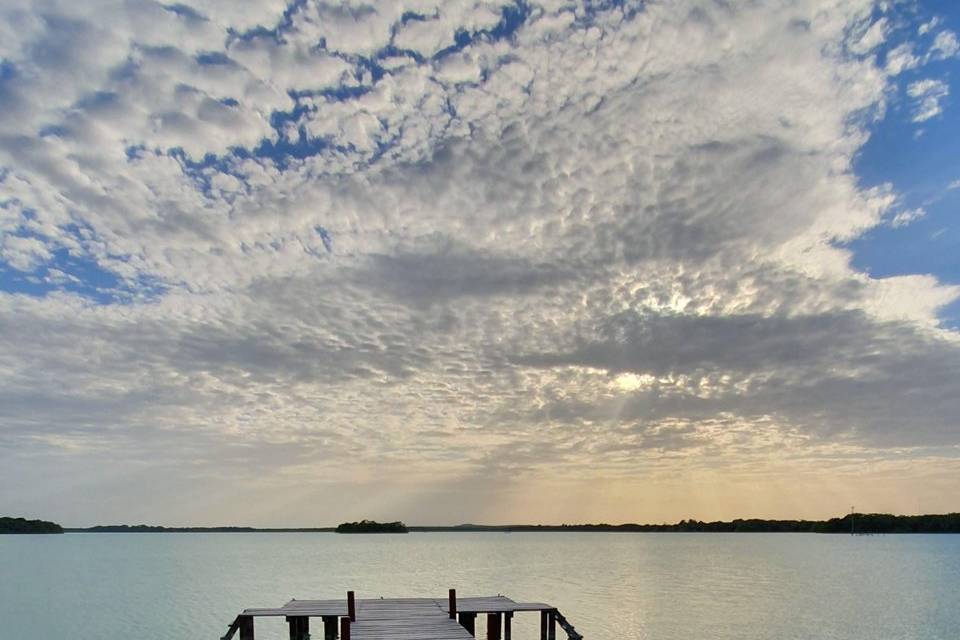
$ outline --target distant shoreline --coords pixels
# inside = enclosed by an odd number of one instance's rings
[[[463,533],[488,532],[514,533],[541,532],[613,532],[740,533],[826,533],[847,534],[960,533],[960,513],[935,515],[901,516],[886,514],[849,514],[843,517],[826,520],[789,520],[739,519],[728,521],[705,522],[696,520],[683,520],[674,524],[619,524],[527,525],[481,525],[469,524],[450,526],[407,526],[406,530],[412,533],[450,532]],[[170,527],[139,525],[103,525],[87,528],[63,527],[64,533],[334,533],[338,527],[273,527],[267,528],[245,527]],[[369,532],[379,534],[384,532]]]

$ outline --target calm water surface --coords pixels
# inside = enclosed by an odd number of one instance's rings
[[[283,605],[289,598],[338,598],[350,587],[360,596],[442,596],[451,585],[462,595],[503,593],[516,599],[545,601],[558,606],[588,639],[696,640],[701,639],[775,640],[960,639],[960,536],[836,536],[809,534],[638,534],[566,533],[562,534],[440,533],[379,536],[288,534],[67,534],[59,536],[0,536],[0,640],[67,638],[75,640],[149,639],[168,640],[217,639],[242,607]],[[537,621],[533,614],[518,614],[514,626],[516,640],[537,639]],[[257,638],[287,638],[283,621],[257,623]]]

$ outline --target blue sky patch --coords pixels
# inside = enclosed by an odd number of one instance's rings
[[[928,80],[943,82],[949,87],[960,74],[960,59],[955,56],[945,59],[932,59],[904,71],[894,78],[894,86],[884,118],[870,128],[870,138],[856,158],[854,169],[863,187],[891,184],[900,199],[885,223],[846,245],[853,252],[852,265],[876,278],[910,274],[931,274],[944,283],[960,284],[960,166],[957,142],[960,138],[960,109],[955,96],[948,94],[938,100],[940,114],[918,121],[919,101],[910,95],[911,87]],[[919,58],[926,56],[937,34],[946,29],[957,31],[960,26],[960,5],[953,3],[931,3],[930,13],[915,14],[912,21],[901,24],[879,51],[881,63],[889,58],[891,51],[906,40],[917,43],[913,54]],[[960,303],[942,309],[941,317],[945,325],[956,326],[960,321]],[[941,16],[939,22],[920,35],[921,25],[928,24],[933,15]],[[898,214],[917,219],[899,224],[895,219]]]
[[[0,289],[6,292],[24,294],[36,297],[43,297],[54,292],[63,291],[79,295],[98,304],[110,304],[128,302],[134,299],[150,298],[159,293],[160,289],[156,283],[137,282],[135,286],[130,286],[110,271],[100,267],[93,259],[72,255],[65,249],[57,249],[48,263],[30,272],[19,271],[0,261]]]

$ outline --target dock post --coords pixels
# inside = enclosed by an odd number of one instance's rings
[[[487,640],[500,640],[501,632],[501,615],[498,613],[487,613]]]
[[[502,615],[504,616],[503,627],[503,640],[511,640],[512,628],[511,630],[512,622],[513,612],[506,612]]]
[[[475,636],[475,625],[476,613],[459,613],[459,621],[461,625],[469,632],[471,636]]]
[[[309,640],[309,618],[304,616],[289,616],[286,617],[289,627],[289,636],[290,640]]]
[[[348,615],[351,622],[356,622],[356,617],[355,596],[354,591],[347,591],[347,597]]]
[[[324,640],[336,640],[337,634],[337,618],[332,616],[325,616],[321,619],[323,620],[324,634]]]
[[[449,617],[452,619],[456,619],[457,611],[456,590],[452,588],[449,591]]]
[[[549,618],[548,635],[547,640],[556,640],[556,611],[549,611]]]
[[[547,640],[548,614],[546,611],[541,611],[540,618],[540,640]]]
[[[254,620],[252,616],[239,616],[239,634],[240,640],[254,640],[255,637],[254,632]]]
[[[350,640],[350,620],[347,616],[347,618],[340,618],[340,640]]]

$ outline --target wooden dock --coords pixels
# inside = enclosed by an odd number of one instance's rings
[[[255,640],[254,620],[259,617],[283,617],[289,625],[290,640],[310,640],[311,619],[319,619],[324,640],[473,640],[476,635],[476,620],[478,616],[486,616],[486,640],[512,640],[512,618],[518,612],[540,613],[540,640],[556,640],[556,630],[558,626],[566,633],[568,640],[583,640],[581,636],[554,606],[542,603],[519,603],[503,596],[457,598],[455,590],[451,589],[447,598],[395,598],[357,599],[351,590],[343,600],[292,600],[279,608],[254,608],[242,610],[220,640],[230,640],[239,632],[239,640]],[[319,628],[314,637],[320,638]]]

